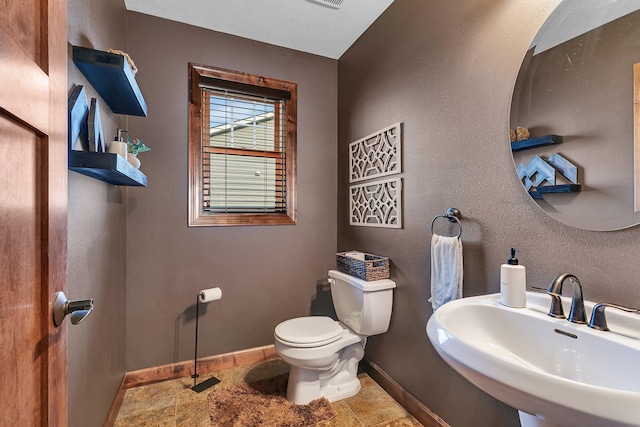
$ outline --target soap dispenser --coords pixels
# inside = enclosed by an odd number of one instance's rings
[[[109,142],[108,152],[111,153],[117,154],[121,156],[127,160],[127,143],[123,141],[122,137],[122,133],[128,133],[126,130],[116,129],[116,135],[114,141]]]
[[[501,265],[500,280],[500,285],[501,303],[506,306],[516,308],[525,308],[526,304],[526,272],[525,267],[519,264],[518,260],[515,256],[517,248],[511,248],[511,255],[506,264]]]

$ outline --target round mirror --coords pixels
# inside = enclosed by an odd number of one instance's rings
[[[602,231],[626,228],[640,223],[640,10],[640,0],[563,0],[543,25],[528,50],[517,78],[511,105],[511,145],[517,172],[526,190],[540,207],[552,217],[568,225],[583,229]]]

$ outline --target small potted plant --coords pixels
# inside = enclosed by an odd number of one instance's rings
[[[129,136],[127,136],[127,148],[128,154],[127,159],[135,168],[139,169],[140,165],[140,161],[137,157],[138,154],[143,152],[150,151],[150,148],[144,144],[142,140],[138,138],[133,139]]]

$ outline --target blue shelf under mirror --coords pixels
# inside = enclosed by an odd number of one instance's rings
[[[532,198],[540,200],[543,199],[543,194],[566,193],[570,193],[581,192],[581,184],[561,184],[559,185],[546,185],[530,188],[529,193],[532,197]]]
[[[514,152],[539,147],[551,145],[560,144],[563,142],[563,137],[558,135],[548,135],[546,136],[518,141],[511,142],[511,150]]]

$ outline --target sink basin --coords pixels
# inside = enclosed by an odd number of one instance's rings
[[[493,294],[459,299],[446,304],[437,310],[427,323],[427,334],[439,355],[453,368],[472,383],[497,399],[519,410],[522,426],[640,426],[640,316],[609,308],[606,311],[610,332],[597,331],[586,326],[547,316],[551,298],[546,294],[527,292],[527,308],[521,309],[510,308],[500,304],[500,294]],[[594,304],[585,300],[585,309],[588,317]],[[570,299],[563,298],[565,313],[569,312]]]

